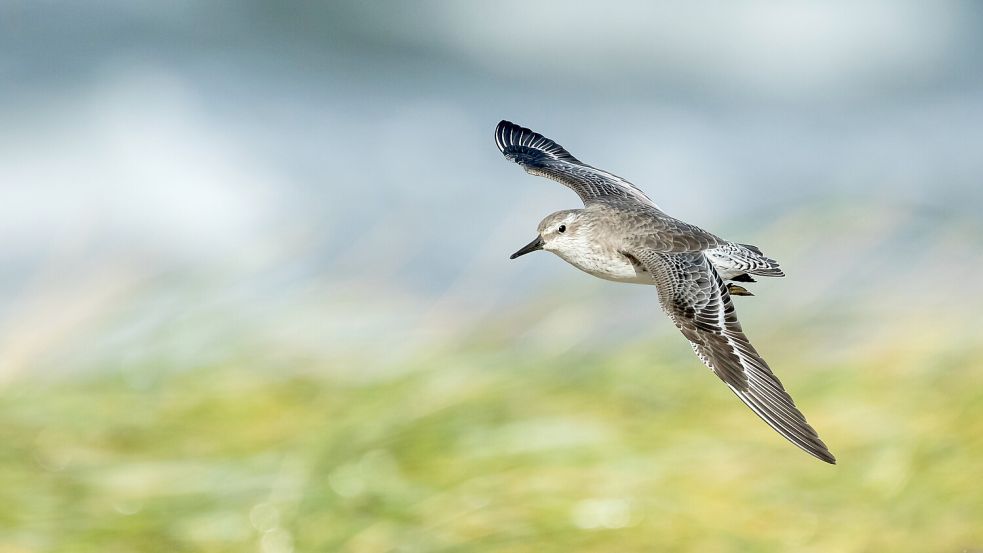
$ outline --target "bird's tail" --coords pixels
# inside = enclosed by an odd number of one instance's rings
[[[755,282],[751,275],[774,277],[785,276],[777,261],[765,256],[756,246],[736,243],[727,243],[707,251],[707,253],[717,268],[725,279],[744,282]]]
[[[777,261],[764,255],[757,246],[746,244],[735,244],[745,251],[741,253],[747,252],[746,258],[751,266],[747,272],[755,275],[773,277],[783,277],[785,274]]]

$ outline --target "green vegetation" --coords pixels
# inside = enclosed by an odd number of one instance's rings
[[[310,363],[306,366],[252,368],[254,360],[174,373],[151,368],[44,383],[29,380],[7,386],[0,407],[3,446],[0,452],[0,552],[264,551],[419,552],[718,551],[956,551],[983,546],[983,496],[979,482],[983,443],[983,372],[972,369],[983,356],[981,345],[911,341],[899,352],[884,340],[857,346],[834,359],[795,344],[770,354],[776,367],[795,367],[781,371],[787,386],[841,461],[835,468],[814,460],[775,435],[695,361],[679,340],[618,348],[617,352],[538,354],[478,346],[409,361],[397,374],[365,372],[356,360]]]

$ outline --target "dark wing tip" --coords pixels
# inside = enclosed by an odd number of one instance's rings
[[[740,390],[733,386],[729,385],[738,397],[748,405],[755,414],[786,439],[813,457],[830,464],[836,464],[836,459],[814,429],[795,406],[787,392],[774,390],[768,391],[763,387],[753,385],[744,390]],[[781,386],[776,378],[773,382]],[[784,398],[778,398],[779,394]]]
[[[749,375],[749,387],[745,390],[738,390],[731,386],[732,390],[763,420],[785,438],[812,456],[829,464],[836,464],[836,459],[814,429],[796,407],[788,393],[784,391],[779,380],[771,374],[770,382],[764,383],[754,374],[745,373]]]
[[[802,449],[814,457],[822,461],[832,465],[836,465],[837,461],[835,457],[826,447],[824,443],[821,440],[813,444],[808,449],[803,447]]]
[[[508,158],[522,165],[534,165],[547,160],[563,160],[575,163],[581,163],[575,157],[554,141],[536,132],[506,120],[502,120],[496,128],[495,133],[496,144],[500,151]]]

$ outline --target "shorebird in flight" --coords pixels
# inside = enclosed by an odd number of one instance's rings
[[[731,299],[732,295],[752,295],[737,282],[754,282],[753,276],[784,277],[777,262],[767,257],[755,246],[730,242],[700,228],[667,215],[641,190],[622,178],[579,161],[559,144],[533,131],[504,120],[495,129],[495,143],[506,158],[522,166],[527,173],[555,180],[577,192],[586,207],[555,212],[541,220],[536,238],[511,256],[511,260],[537,250],[551,251],[575,267],[597,277],[613,281],[655,285],[662,308],[689,341],[697,356],[756,414],[789,441],[820,460],[835,465],[835,458],[796,406],[775,375],[744,334]]]

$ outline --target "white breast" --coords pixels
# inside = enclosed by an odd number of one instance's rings
[[[600,278],[612,281],[645,284],[655,284],[654,280],[641,266],[633,264],[628,258],[617,252],[604,252],[588,250],[586,251],[555,251],[557,255],[572,265],[583,271]]]

